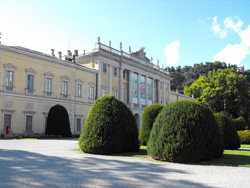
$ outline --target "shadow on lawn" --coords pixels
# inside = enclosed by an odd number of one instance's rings
[[[172,169],[166,165],[162,166],[163,164],[138,162],[132,162],[113,159],[105,159],[93,156],[84,156],[81,158],[63,158],[59,157],[43,155],[36,153],[18,150],[6,150],[0,149],[0,177],[1,187],[40,187],[118,187],[164,187],[168,186],[173,187],[201,187],[205,188],[209,187],[203,184],[185,180],[182,181],[170,179],[171,174],[189,174],[187,171],[183,170]]]

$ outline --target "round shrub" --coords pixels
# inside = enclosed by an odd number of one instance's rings
[[[219,127],[220,132],[223,139],[224,150],[225,149],[235,149],[240,148],[240,140],[237,132],[231,121],[224,115],[219,113],[214,113],[215,118]]]
[[[51,108],[48,114],[46,131],[45,132],[46,135],[59,135],[63,137],[72,137],[72,135],[70,127],[69,116],[67,110],[62,106],[57,104]]]
[[[221,156],[223,152],[223,145],[222,140],[217,123],[211,111],[206,107],[200,104],[196,103],[192,101],[180,101],[171,104],[164,108],[162,110],[157,117],[153,125],[153,126],[148,143],[148,154],[154,158],[154,159],[161,160],[186,163],[199,161],[205,160]]]
[[[250,132],[248,131],[238,131],[238,134],[240,139],[240,143],[243,144],[250,144]]]
[[[153,124],[155,120],[155,119],[164,106],[165,105],[159,104],[152,104],[152,105],[145,107],[142,115],[142,119],[141,128],[139,134],[139,138],[140,144],[145,145],[147,144]]]
[[[128,152],[140,150],[139,149],[138,132],[136,122],[134,117],[131,111],[122,101],[118,100],[112,95],[107,95],[95,101],[95,104],[91,108],[89,112],[84,126],[83,131],[79,139],[79,146],[83,151],[87,153],[104,154],[109,154],[123,152]]]
[[[233,124],[238,132],[239,129],[240,130],[245,130],[247,125],[247,124],[244,118],[240,116],[241,117],[239,117],[236,119],[234,119],[232,120]]]

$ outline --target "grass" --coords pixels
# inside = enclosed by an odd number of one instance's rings
[[[250,144],[241,144],[241,148],[250,148]]]
[[[235,150],[224,150],[224,151],[223,155],[219,158],[210,160],[208,161],[204,161],[196,164],[214,165],[217,165],[222,166],[220,165],[229,166],[239,166],[250,167],[250,150],[244,149],[242,148],[250,148],[250,145],[241,145],[241,149]],[[138,157],[144,159],[148,159],[152,160],[152,159],[147,153],[147,146],[141,146],[139,150],[140,151],[135,152],[123,153],[114,154],[111,156],[130,157]],[[79,147],[78,149],[73,149],[82,152]]]

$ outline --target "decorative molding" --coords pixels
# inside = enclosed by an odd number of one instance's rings
[[[114,90],[118,90],[118,88],[116,87],[111,88]]]
[[[105,84],[101,85],[103,88],[107,88],[109,87]]]
[[[7,68],[16,70],[17,68],[14,64],[10,62],[10,63],[2,65],[5,67],[3,68]]]
[[[44,75],[50,77],[54,77],[54,74],[50,72],[45,72]]]
[[[64,75],[62,76],[61,77],[62,80],[66,80],[69,81],[70,79],[68,76]]]
[[[75,82],[83,84],[84,82],[80,79],[76,79]]]
[[[23,111],[23,113],[28,114],[35,114],[37,112],[35,111]]]
[[[30,67],[30,68],[25,69],[26,73],[30,73],[35,74],[37,73],[34,69]]]
[[[93,86],[95,86],[95,83],[93,82],[89,82],[88,85]]]
[[[4,113],[13,113],[17,110],[5,109],[0,110]]]

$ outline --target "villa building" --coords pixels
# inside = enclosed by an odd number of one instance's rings
[[[178,100],[193,100],[192,98],[182,95],[177,92],[170,91],[170,82],[171,78],[166,70],[159,67],[159,62],[155,66],[152,61],[147,58],[143,48],[136,52],[132,52],[130,47],[128,54],[122,50],[122,43],[119,50],[112,48],[110,42],[109,46],[102,44],[98,37],[97,47],[90,53],[79,55],[76,49],[73,55],[69,49],[65,57],[58,51],[58,57],[55,57],[53,48],[50,55],[21,47],[0,45],[0,108],[1,112],[0,119],[1,125],[0,130],[0,134],[4,134],[8,125],[10,132],[10,136],[21,134],[44,134],[45,132],[48,112],[52,106],[59,104],[65,107],[68,112],[72,134],[80,134],[81,132],[89,110],[97,98],[109,94],[113,95],[124,102],[132,111],[135,116],[139,130],[142,112],[145,107],[154,103],[159,103],[165,105]]]

